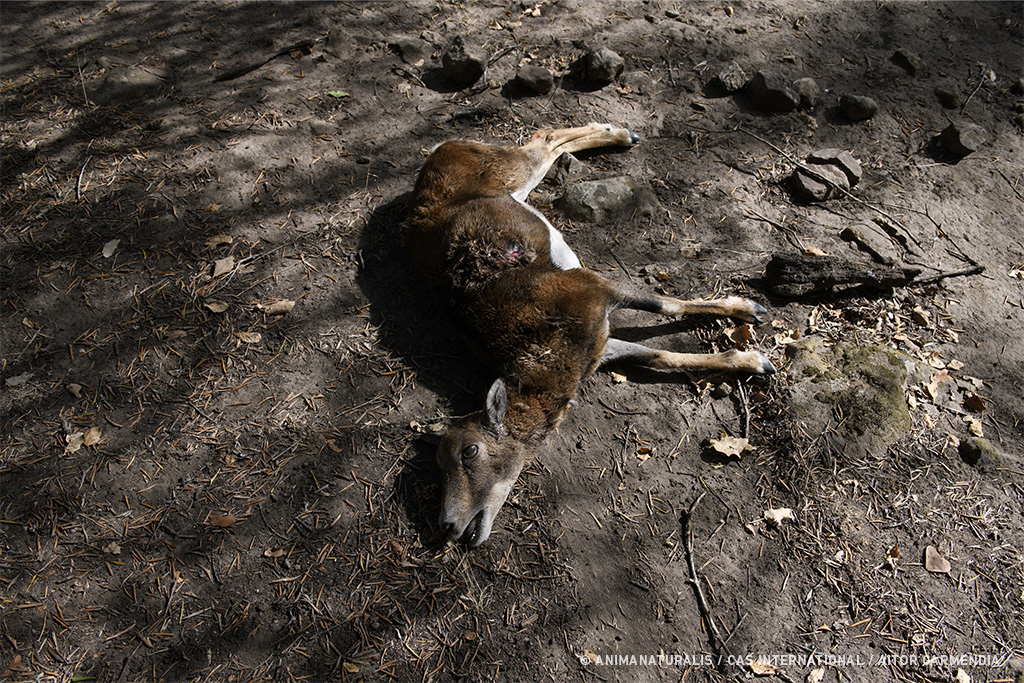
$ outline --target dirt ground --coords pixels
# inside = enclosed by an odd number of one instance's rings
[[[1022,3],[549,1],[516,3],[117,3],[2,3],[2,300],[0,390],[0,677],[10,681],[635,680],[1013,681],[1024,655],[1024,406],[1024,153]],[[586,180],[628,175],[650,189],[658,202],[635,215],[599,224],[568,221],[554,205],[573,178],[548,181],[530,199],[559,226],[589,268],[677,296],[745,295],[770,309],[747,344],[770,355],[780,372],[758,379],[600,372],[514,491],[483,547],[445,546],[437,534],[436,432],[450,417],[478,409],[492,376],[468,354],[449,320],[409,273],[401,226],[408,193],[429,148],[451,137],[521,143],[537,129],[592,122],[626,125],[643,137],[635,149],[582,154]],[[838,445],[841,424],[887,417],[835,411],[835,429],[812,431],[792,414],[789,345],[809,336],[901,350],[915,366],[905,391],[911,426],[886,447],[856,455]],[[933,276],[981,263],[985,272],[915,286],[790,298],[773,295],[762,275],[771,255],[809,250],[869,262],[839,234],[850,224],[881,222],[909,237],[898,256]],[[744,96],[720,93],[713,77],[729,61],[820,84],[822,104],[812,112],[763,113]],[[795,162],[821,146],[849,149],[865,169],[853,197],[806,205],[792,200],[786,182]],[[672,323],[623,314],[619,331],[666,349],[707,351],[732,345],[735,322],[706,320]],[[492,55],[484,88],[459,90],[442,74],[440,54],[461,33]],[[988,142],[961,160],[942,152],[935,137],[956,117],[985,128]],[[578,61],[602,45],[626,59],[623,75],[603,88],[585,82]],[[510,82],[525,63],[544,65],[556,75],[552,93],[530,97]],[[879,114],[854,124],[836,112],[843,93],[874,97]],[[707,440],[745,433],[754,451],[716,458]],[[973,464],[961,457],[958,444],[981,433],[995,449]],[[403,60],[393,45],[411,37],[432,44],[424,61]],[[924,567],[928,546],[949,562],[948,572]],[[900,49],[921,59],[910,68],[892,57]],[[765,511],[782,509],[793,519],[766,523]],[[955,107],[944,109],[935,89],[952,92]]]

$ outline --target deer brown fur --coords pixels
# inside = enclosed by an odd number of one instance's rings
[[[499,375],[487,395],[484,409],[454,422],[443,437],[436,457],[445,477],[440,525],[449,538],[477,546],[489,537],[494,519],[527,461],[562,420],[581,382],[605,361],[633,362],[656,369],[721,370],[750,373],[774,372],[772,364],[761,353],[732,351],[714,354],[684,354],[657,350],[609,337],[608,313],[618,308],[632,308],[670,316],[699,313],[729,316],[753,323],[765,309],[739,297],[688,301],[647,294],[584,269],[559,232],[537,211],[524,202],[560,154],[601,146],[631,147],[639,139],[629,130],[601,123],[576,128],[538,131],[525,146],[505,147],[462,141],[445,142],[432,153],[417,178],[406,238],[417,273],[454,312],[463,331]]]

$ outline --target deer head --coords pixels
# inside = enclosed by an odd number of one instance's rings
[[[453,424],[442,439],[437,454],[437,460],[443,472],[443,498],[439,521],[441,528],[451,540],[462,540],[471,546],[480,545],[489,537],[495,517],[506,500],[528,457],[528,446],[508,434],[504,424],[508,398],[505,382],[498,378],[489,390],[484,410],[461,419]]]

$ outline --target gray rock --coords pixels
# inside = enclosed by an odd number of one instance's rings
[[[612,82],[622,73],[625,63],[622,57],[608,48],[599,48],[588,53],[585,58],[584,67],[586,80],[593,83],[604,85]]]
[[[479,80],[484,73],[487,63],[487,57],[473,47],[465,37],[457,36],[442,57],[442,65],[445,76],[453,83],[461,87],[469,86]]]
[[[98,104],[107,105],[147,98],[155,95],[174,78],[170,69],[157,66],[136,66],[124,68],[111,68],[89,93],[91,99]]]
[[[733,93],[745,88],[750,78],[736,61],[730,61],[724,65],[717,75],[717,81],[724,91],[728,93]]]
[[[840,100],[840,111],[851,121],[858,122],[872,118],[878,112],[878,105],[872,98],[864,96],[852,95],[843,95]]]
[[[854,242],[861,250],[870,254],[875,261],[886,265],[897,265],[900,261],[899,255],[891,240],[877,227],[871,224],[862,223],[849,226],[841,232],[840,236],[843,240]]]
[[[791,185],[794,195],[800,199],[807,201],[818,202],[823,201],[828,198],[831,188],[827,185],[797,169],[793,173],[791,177]]]
[[[942,131],[939,139],[946,150],[959,156],[965,156],[975,151],[988,140],[988,135],[985,129],[975,124],[964,121],[955,121]]]
[[[915,53],[900,47],[892,56],[892,62],[904,69],[910,75],[914,77],[920,77],[926,74],[927,70],[926,65],[920,57]]]
[[[869,454],[879,457],[885,454],[888,445],[905,435],[911,426],[911,416],[906,402],[905,393],[913,360],[905,354],[890,347],[841,342],[830,348],[826,347],[820,338],[810,337],[786,346],[786,352],[791,361],[789,367],[791,413],[807,434],[816,435],[834,429],[838,438],[829,440],[844,455],[854,458]],[[836,413],[843,416],[837,425]]]
[[[430,58],[434,48],[426,41],[415,38],[401,37],[390,42],[389,47],[396,52],[405,63],[414,66],[420,66]]]
[[[958,93],[951,89],[941,87],[937,87],[934,91],[935,95],[941,106],[947,109],[957,109],[961,104],[961,99]]]
[[[836,148],[825,148],[813,152],[806,157],[807,161],[816,164],[828,164],[838,167],[846,176],[850,186],[856,185],[862,178],[862,168],[858,161],[847,151]]]
[[[516,76],[516,82],[527,90],[536,94],[547,94],[553,89],[554,81],[552,73],[546,68],[534,65],[526,65],[519,70]]]
[[[786,112],[797,108],[800,104],[800,98],[787,80],[776,74],[765,71],[757,71],[747,85],[747,92],[752,104],[759,109],[772,112]]]
[[[558,203],[558,207],[569,219],[590,222],[600,222],[606,219],[629,214],[638,209],[653,206],[656,202],[653,192],[648,188],[627,177],[617,177],[603,180],[584,182],[570,186]]]
[[[959,454],[962,460],[968,464],[974,466],[990,466],[998,464],[1001,458],[999,450],[989,441],[982,437],[970,437],[960,441],[958,449]]]
[[[801,110],[812,111],[816,109],[820,103],[821,97],[821,90],[814,78],[807,77],[794,80],[792,86],[799,97]]]
[[[580,161],[570,153],[563,153],[552,166],[547,175],[546,178],[559,185],[564,185],[568,183],[582,178],[587,175],[590,171],[589,167]]]

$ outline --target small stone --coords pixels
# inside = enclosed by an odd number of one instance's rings
[[[800,109],[808,111],[812,111],[818,107],[821,97],[821,91],[817,83],[813,78],[805,77],[793,81],[793,88],[798,95],[800,100]]]
[[[170,69],[164,67],[142,66],[123,68],[112,68],[89,94],[91,99],[100,105],[112,105],[131,100],[143,99],[156,94],[173,79],[173,74]]]
[[[333,123],[319,119],[313,119],[309,121],[310,130],[314,136],[330,135],[337,132],[337,125]]]
[[[926,72],[926,66],[922,59],[915,53],[909,51],[904,48],[899,48],[893,55],[891,59],[893,63],[904,69],[910,76],[917,77],[923,76]]]
[[[864,96],[852,95],[842,95],[840,102],[840,111],[851,121],[858,122],[872,118],[878,112],[878,105],[872,98]]]
[[[585,76],[587,80],[593,83],[605,85],[612,82],[622,73],[625,63],[622,57],[608,48],[599,48],[588,53],[585,59]]]
[[[841,232],[840,237],[845,240],[853,242],[862,250],[870,254],[875,261],[888,265],[897,265],[900,261],[899,256],[891,240],[874,225],[865,223],[848,226]]]
[[[1010,89],[1012,93],[1019,96],[1024,95],[1024,78],[1020,78],[1015,82],[1014,82]]]
[[[666,10],[664,15],[668,18],[673,19],[679,18],[680,14],[678,11],[672,10]]]
[[[415,38],[402,37],[394,40],[388,46],[399,55],[403,62],[412,66],[422,66],[430,57],[433,50],[432,46],[426,41]]]
[[[1002,456],[992,443],[983,437],[968,437],[960,442],[958,449],[959,454],[962,460],[968,464],[974,466],[980,465],[983,466],[997,464]]]
[[[528,91],[541,95],[549,93],[553,89],[554,83],[553,74],[546,68],[534,65],[528,65],[521,68],[516,75],[516,82]]]
[[[740,65],[734,61],[730,61],[724,65],[717,75],[717,81],[724,91],[728,93],[733,93],[742,89],[747,85],[749,78]]]
[[[800,102],[799,96],[790,85],[788,81],[774,73],[758,70],[750,80],[747,86],[747,92],[752,103],[758,108],[766,111],[781,112],[791,111],[799,106]]]
[[[836,148],[827,148],[814,151],[806,157],[808,162],[818,164],[828,164],[836,166],[846,175],[850,186],[856,185],[862,179],[862,169],[859,163],[850,152]]]
[[[947,88],[937,87],[934,92],[937,99],[942,107],[949,109],[955,109],[959,107],[961,103],[959,95],[956,91]]]
[[[791,177],[792,188],[794,195],[803,200],[817,202],[824,201],[828,196],[831,188],[825,184],[797,169]]]
[[[965,156],[975,151],[988,140],[988,135],[985,129],[975,124],[964,121],[955,121],[942,131],[940,138],[943,147],[948,151],[959,156]]]
[[[457,36],[442,57],[442,65],[445,76],[452,82],[461,87],[469,86],[481,78],[487,65],[487,58],[473,48],[463,36]]]

